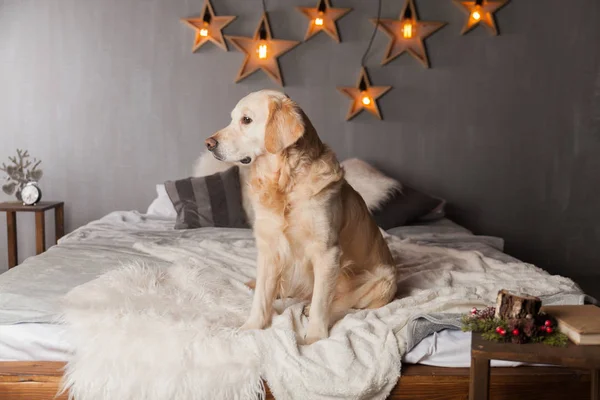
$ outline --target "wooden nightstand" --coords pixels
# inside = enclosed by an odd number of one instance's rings
[[[41,202],[35,205],[30,206],[17,202],[0,203],[0,211],[6,212],[7,221],[8,251],[8,263],[9,269],[17,265],[18,261],[17,234],[17,220],[16,216],[17,212],[35,212],[36,224],[36,254],[42,254],[45,250],[45,210],[55,209],[55,233],[57,242],[64,234],[64,202]]]
[[[471,347],[471,360],[469,400],[489,400],[490,368],[490,359],[523,362],[537,364],[548,364],[578,369],[586,369],[591,371],[591,400],[600,400],[599,372],[600,368],[600,346],[584,345],[579,345],[569,342],[568,346],[563,348],[536,343],[522,344],[499,343],[483,339],[480,334],[473,333]]]

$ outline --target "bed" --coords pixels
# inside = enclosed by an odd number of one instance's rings
[[[169,266],[169,258],[161,258],[159,252],[148,251],[148,247],[169,245],[173,238],[184,240],[192,237],[190,231],[173,231],[173,219],[134,212],[114,212],[67,235],[54,247],[41,255],[27,259],[19,266],[0,276],[0,399],[41,399],[52,398],[56,392],[72,346],[64,334],[64,325],[58,324],[56,318],[60,305],[60,299],[69,291],[129,261],[148,262],[161,266]],[[450,326],[433,327],[433,332],[412,345],[410,350],[403,355],[402,377],[390,392],[390,399],[463,399],[467,397],[470,359],[470,335]],[[570,397],[580,399],[587,398],[590,378],[587,372],[540,366],[522,366],[515,368],[518,364],[503,362],[492,362],[492,398],[530,398],[534,393],[537,398],[549,399]],[[448,248],[480,255],[508,263],[517,261],[503,252],[503,241],[499,238],[477,235],[443,217],[438,221],[417,223],[388,230],[389,235],[403,242],[434,248]],[[249,239],[250,231],[240,229],[203,228],[193,232],[209,241],[219,237],[226,241]],[[588,299],[574,286],[569,292],[559,294],[560,300],[580,304]],[[230,273],[240,280],[252,277],[247,268],[240,268]],[[197,255],[210,258],[210,251],[201,247]]]

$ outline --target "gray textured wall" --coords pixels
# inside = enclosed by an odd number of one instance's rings
[[[280,59],[288,93],[303,106],[325,140],[344,158],[357,155],[420,188],[445,197],[453,204],[453,217],[478,232],[506,237],[507,251],[554,272],[570,275],[599,275],[600,208],[598,204],[600,167],[600,1],[596,0],[515,0],[498,13],[502,36],[493,37],[480,28],[464,37],[458,35],[465,17],[450,0],[418,0],[420,18],[447,21],[449,25],[427,40],[432,69],[426,70],[406,54],[381,69],[378,65],[388,39],[378,34],[368,64],[374,84],[391,84],[395,88],[379,102],[386,121],[380,122],[365,114],[350,123],[344,121],[348,103],[334,88],[356,82],[360,59],[370,34],[376,1],[336,0],[334,4],[356,9],[339,23],[344,43],[337,45],[322,33]],[[202,0],[0,0],[0,159],[5,160],[19,146],[42,159],[46,175],[42,181],[45,198],[66,200],[66,226],[69,231],[112,210],[145,209],[154,196],[154,184],[186,175],[203,146],[201,140],[228,122],[229,111],[239,98],[251,90],[274,86],[261,72],[238,84],[232,84],[243,57],[236,50],[226,53],[209,44],[198,54],[190,54],[193,33],[177,20],[199,13]],[[314,4],[316,0],[267,1],[276,37],[302,39],[307,21],[292,6]],[[259,0],[213,0],[217,13],[240,16],[225,32],[231,34],[252,35],[260,15]],[[21,257],[33,254],[33,217],[19,215]],[[0,220],[0,266],[6,266],[6,233],[4,220]],[[383,17],[397,17],[402,1],[384,1]]]

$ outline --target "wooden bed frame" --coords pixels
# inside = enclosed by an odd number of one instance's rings
[[[556,367],[507,367],[505,368],[492,368],[491,383],[490,387],[492,400],[528,400],[532,399],[555,400],[571,399],[576,400],[590,400],[590,372]],[[402,370],[402,377],[388,398],[392,400],[468,400],[469,380],[469,368],[444,368],[404,364]],[[67,394],[55,398],[62,375],[63,362],[0,362],[0,400],[67,400]],[[275,399],[267,389],[267,400]]]

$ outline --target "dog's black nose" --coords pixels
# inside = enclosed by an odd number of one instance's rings
[[[218,142],[213,138],[211,137],[205,140],[205,142],[206,146],[209,151],[213,151],[218,145]]]

